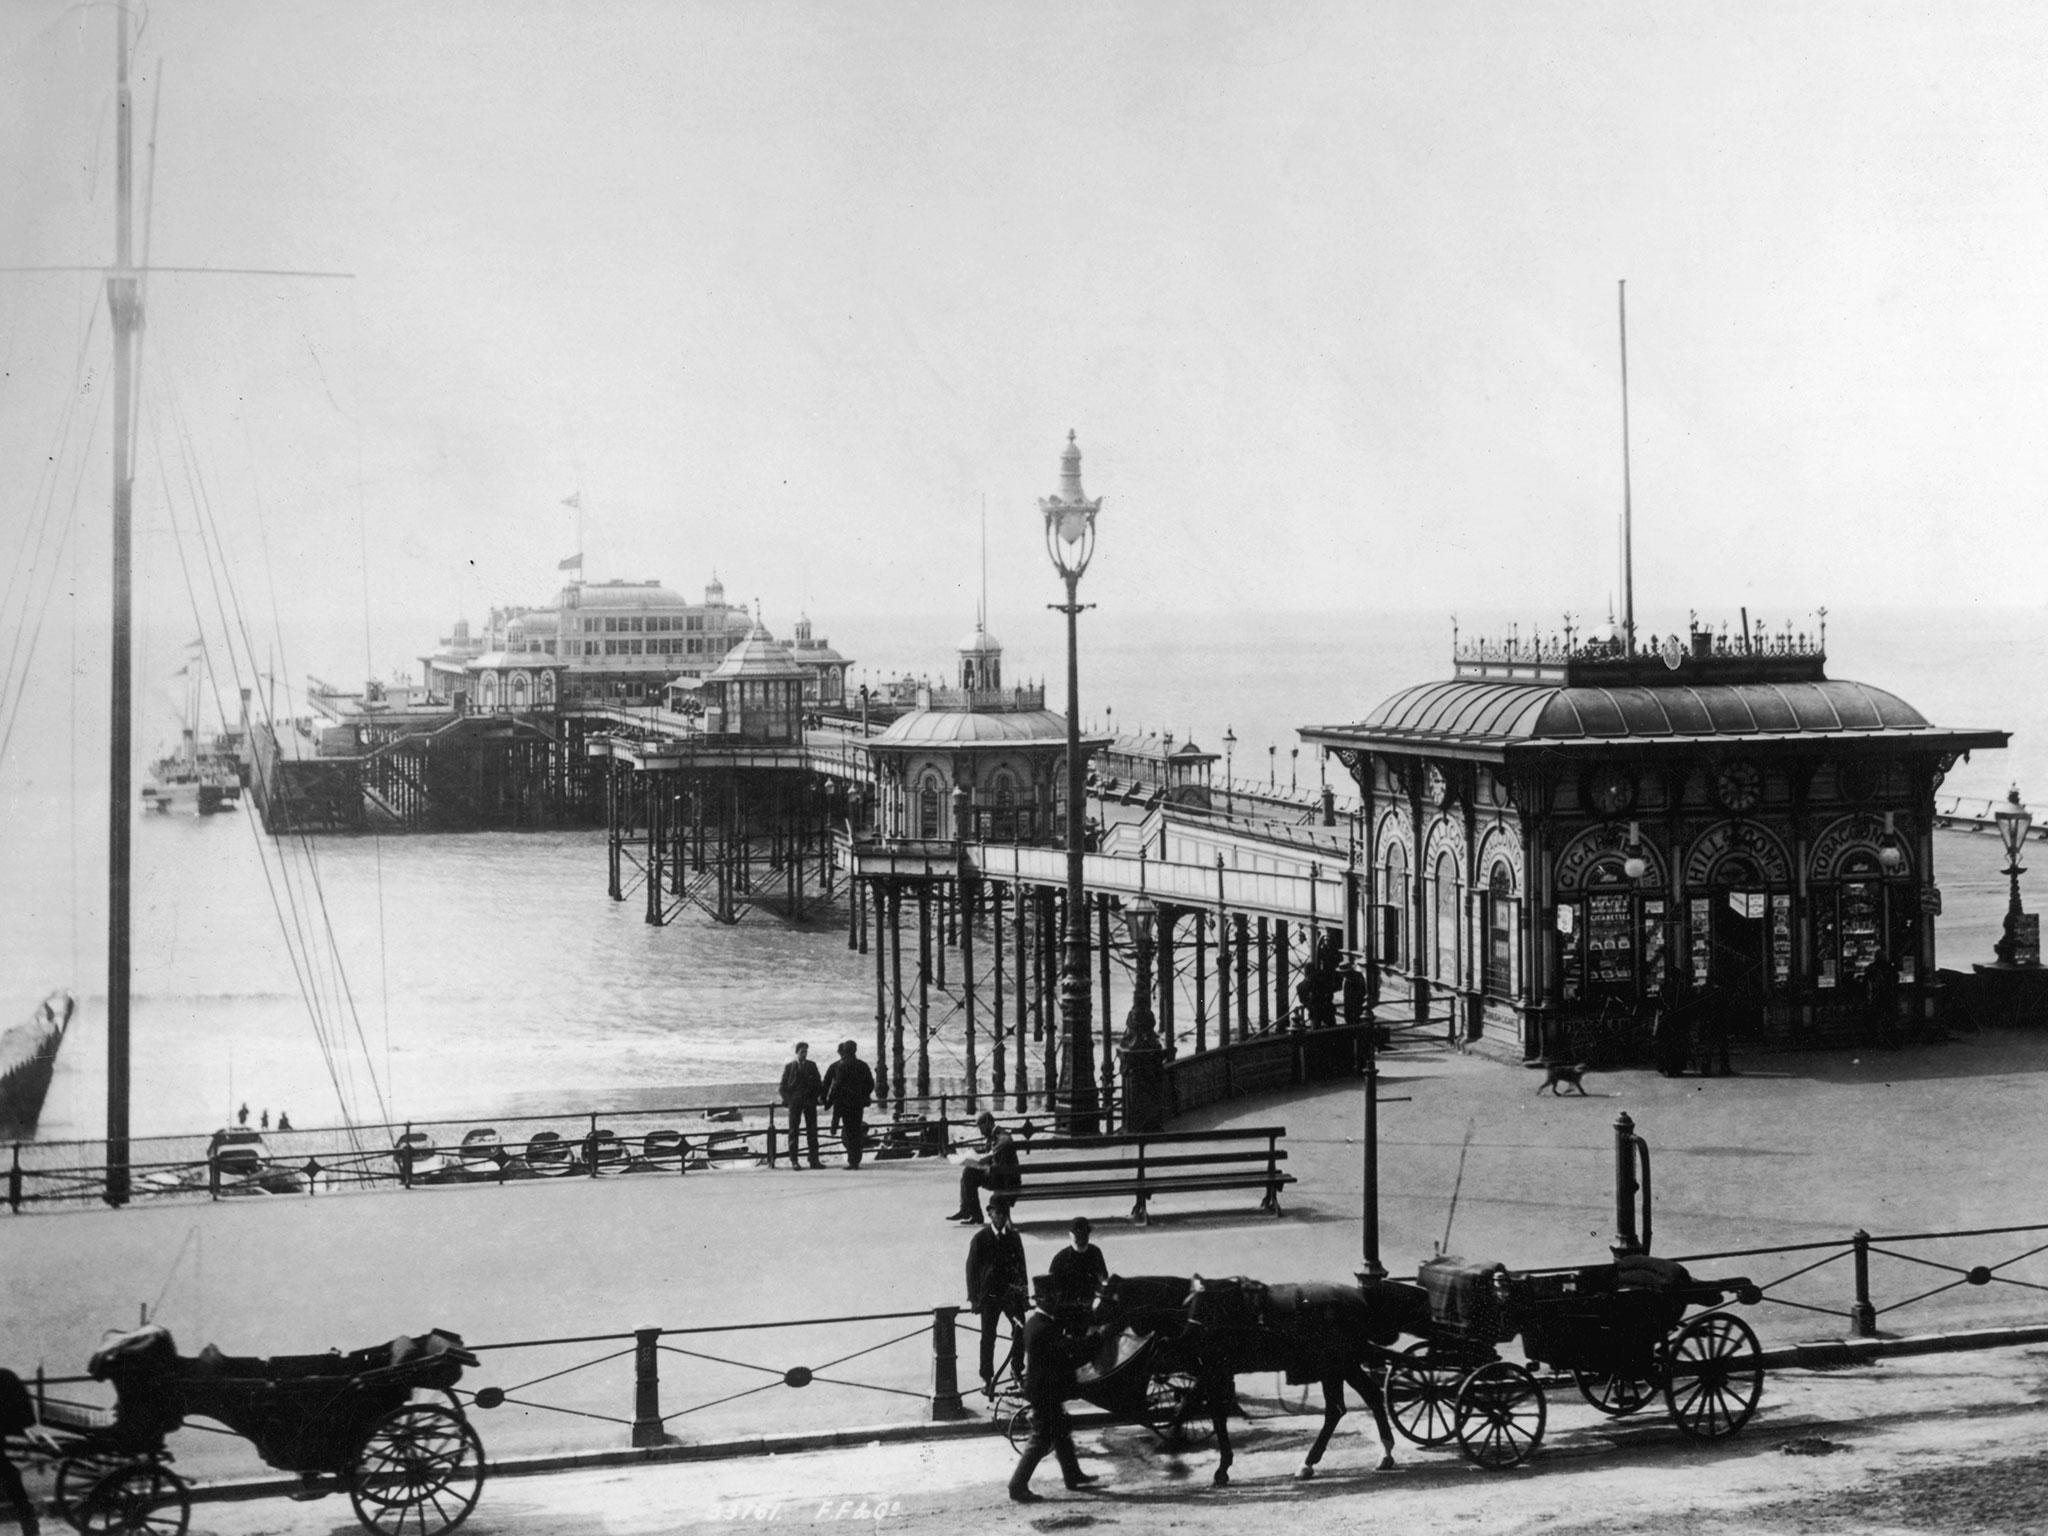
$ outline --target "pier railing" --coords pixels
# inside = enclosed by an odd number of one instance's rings
[[[789,1159],[787,1110],[777,1103],[755,1101],[683,1108],[623,1109],[535,1115],[434,1118],[360,1126],[278,1130],[243,1126],[203,1135],[135,1139],[131,1144],[131,1200],[223,1199],[267,1195],[327,1195],[359,1190],[420,1190],[459,1184],[511,1184],[532,1180],[618,1177],[696,1177],[729,1169],[780,1166]],[[905,1097],[867,1110],[865,1156],[876,1161],[945,1156],[973,1136],[977,1105],[988,1108],[1015,1135],[1029,1138],[1049,1131],[1055,1111],[1043,1089],[1023,1095],[1003,1094],[1008,1110],[961,1092]],[[88,1204],[104,1198],[107,1174],[104,1142],[12,1143],[5,1149],[4,1198],[9,1211]],[[826,1106],[819,1106],[820,1153],[833,1156],[842,1149]]]

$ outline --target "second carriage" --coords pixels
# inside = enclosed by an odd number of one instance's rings
[[[1585,1400],[1603,1415],[1627,1417],[1661,1397],[1675,1426],[1690,1438],[1715,1439],[1738,1432],[1754,1413],[1763,1388],[1761,1352],[1754,1331],[1725,1308],[1732,1302],[1753,1304],[1761,1294],[1748,1278],[1699,1280],[1674,1261],[1625,1253],[1611,1263],[1570,1269],[1515,1272],[1500,1265],[1441,1258],[1422,1265],[1419,1278],[1430,1299],[1431,1332],[1390,1360],[1386,1380],[1389,1413],[1398,1431],[1422,1446],[1458,1443],[1469,1459],[1486,1468],[1508,1468],[1526,1461],[1543,1438],[1548,1412],[1543,1382],[1529,1366],[1502,1358],[1497,1347],[1518,1338],[1528,1362],[1568,1374]]]
[[[188,1417],[210,1418],[251,1441],[266,1464],[301,1476],[300,1498],[345,1492],[361,1525],[378,1536],[439,1536],[461,1524],[474,1507],[486,1474],[482,1446],[453,1390],[464,1366],[477,1363],[458,1336],[439,1330],[352,1352],[263,1358],[226,1356],[211,1348],[184,1358],[162,1326],[150,1325],[110,1339],[92,1358],[90,1374],[116,1388],[112,1414],[42,1403],[32,1424],[9,1448],[56,1464],[53,1504],[75,1529],[91,1536],[183,1536],[190,1522],[190,1486],[173,1468],[165,1438]]]

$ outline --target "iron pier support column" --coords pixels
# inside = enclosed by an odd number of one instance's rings
[[[1005,1006],[1004,886],[991,882],[989,893],[993,991],[991,1011],[991,1044],[990,1099],[992,1108],[1000,1110],[1005,1088],[1005,1047],[1007,1024]]]

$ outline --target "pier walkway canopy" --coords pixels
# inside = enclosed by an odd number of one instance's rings
[[[1958,758],[1977,748],[2005,746],[2005,731],[1942,729],[1885,689],[1826,677],[1824,643],[1789,633],[1734,638],[1700,630],[1631,652],[1615,641],[1477,641],[1454,646],[1454,677],[1402,690],[1358,724],[1304,727],[1302,737],[1341,759],[1362,793],[1361,846],[1370,987],[1463,1036],[1551,1059],[1643,1059],[1659,1015],[1685,1020],[1692,1033],[1815,1044],[1900,1031],[1935,1019],[1936,923],[1941,904],[1931,837],[1934,792]]]

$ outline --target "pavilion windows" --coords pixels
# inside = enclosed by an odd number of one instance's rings
[[[1378,958],[1381,964],[1398,967],[1408,963],[1407,931],[1410,894],[1405,848],[1397,842],[1390,842],[1385,849],[1380,872],[1377,911]]]
[[[1506,863],[1495,863],[1482,902],[1480,926],[1484,944],[1482,985],[1486,993],[1497,998],[1513,998],[1516,980],[1514,963],[1520,904],[1514,894],[1512,875]]]
[[[1441,985],[1456,985],[1459,979],[1460,924],[1459,920],[1460,890],[1456,862],[1448,851],[1437,857],[1432,878],[1432,977]]]
[[[940,839],[942,795],[936,778],[927,776],[921,786],[918,799],[919,838],[934,840]]]
[[[1006,772],[996,778],[994,794],[995,804],[993,823],[993,838],[1000,842],[1014,841],[1018,834],[1018,818],[1014,783]]]

